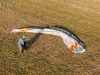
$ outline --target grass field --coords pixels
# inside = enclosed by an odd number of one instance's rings
[[[0,50],[0,75],[100,75],[100,0],[0,0]],[[61,38],[61,37],[50,35],[42,34],[22,33],[18,33],[12,34],[10,33],[12,29],[17,28],[23,27],[27,27],[28,26],[36,26],[45,27],[50,26],[48,27],[55,26],[59,26],[68,29],[79,37],[85,44],[87,48],[86,52],[79,54],[75,54],[71,52],[63,42]],[[27,39],[28,40],[32,38],[33,37],[35,41],[34,42],[28,50],[29,51],[24,51],[23,55],[19,55],[18,53],[17,40],[24,35],[25,35]]]

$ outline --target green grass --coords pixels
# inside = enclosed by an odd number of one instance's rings
[[[100,45],[99,47],[100,39],[100,25],[99,27],[100,21],[100,1],[98,0],[48,0],[13,0],[15,1],[9,0],[0,0],[0,4],[3,2],[7,2],[11,4],[15,4],[18,6],[2,6],[2,8],[0,8],[0,54],[0,75],[99,75],[100,73],[100,60],[99,62],[100,56]],[[24,51],[24,55],[19,55],[18,52],[17,41],[21,36],[25,35],[27,39],[28,40],[36,36],[36,34],[30,33],[18,33],[12,34],[10,33],[12,29],[21,27],[34,26],[46,27],[47,26],[55,26],[57,25],[63,27],[66,29],[68,29],[77,35],[85,44],[87,48],[86,52],[81,54],[75,54],[71,52],[63,42],[61,38],[61,37],[50,35],[42,34],[38,36],[36,40],[28,50],[29,51]]]

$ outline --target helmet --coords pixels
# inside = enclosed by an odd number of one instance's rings
[[[24,39],[25,39],[25,36],[21,37]]]

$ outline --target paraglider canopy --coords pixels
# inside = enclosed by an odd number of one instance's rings
[[[72,52],[77,53],[82,53],[86,51],[86,48],[84,44],[76,37],[71,33],[63,29],[54,27],[55,28],[20,28],[14,29],[10,32],[13,33],[20,32],[24,32],[37,33],[43,33],[48,34],[57,35],[61,37],[62,37],[62,38],[64,42],[66,46],[67,44],[67,46]],[[25,36],[22,37],[25,38]]]

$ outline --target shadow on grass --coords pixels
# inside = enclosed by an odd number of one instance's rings
[[[24,42],[25,43],[23,47],[26,51],[27,50],[31,47],[32,44],[36,42],[36,41],[39,37],[41,34],[42,33],[37,33],[36,35],[29,40]]]

